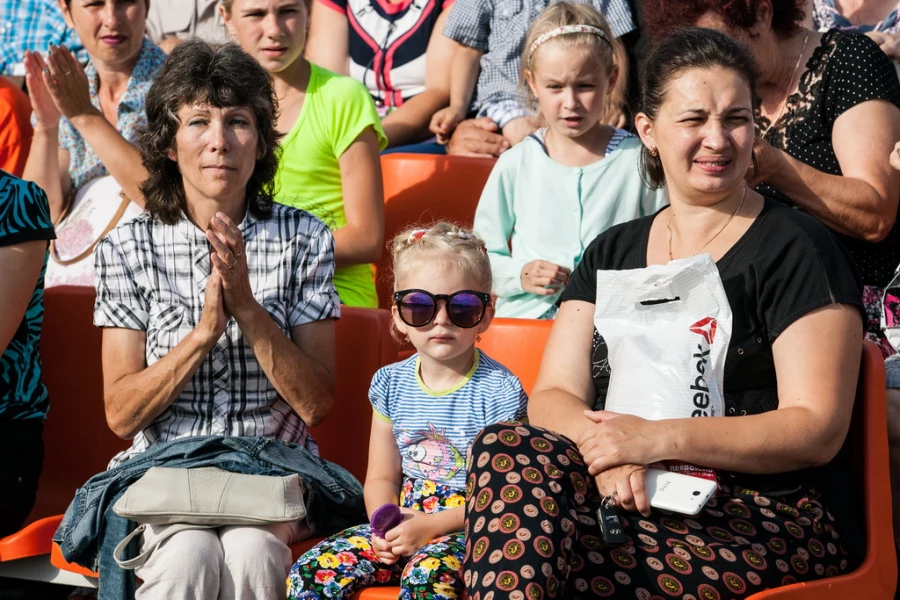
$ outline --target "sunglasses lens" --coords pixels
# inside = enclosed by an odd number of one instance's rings
[[[460,327],[465,328],[473,327],[479,323],[483,315],[485,309],[485,305],[481,298],[471,293],[461,293],[453,296],[450,301],[448,307],[449,316],[453,323]]]
[[[420,327],[428,324],[434,316],[435,310],[434,300],[429,296],[420,292],[413,292],[404,296],[399,305],[399,311],[404,322],[413,327]]]

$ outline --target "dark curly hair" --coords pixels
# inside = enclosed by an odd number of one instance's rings
[[[692,69],[724,68],[738,75],[749,87],[755,111],[756,95],[757,68],[753,57],[745,46],[726,35],[713,29],[690,27],[675,32],[655,47],[645,61],[642,68],[640,110],[652,120],[656,119],[672,80],[685,71]],[[645,145],[640,154],[640,169],[643,180],[651,189],[659,189],[665,185],[665,176],[662,163],[658,155],[653,156]],[[755,152],[753,158],[753,169],[757,169]]]
[[[141,138],[142,161],[149,174],[140,187],[146,201],[146,208],[152,217],[168,224],[175,224],[185,212],[185,195],[182,177],[177,163],[169,159],[169,152],[175,148],[175,138],[180,125],[177,115],[179,109],[184,105],[208,104],[218,108],[247,107],[255,114],[259,148],[257,161],[246,188],[246,198],[251,214],[260,219],[271,217],[274,188],[274,178],[278,167],[281,135],[276,131],[277,103],[269,73],[254,59],[234,43],[212,44],[193,38],[178,44],[166,61],[148,93],[146,100],[147,128]]]
[[[761,0],[644,0],[643,9],[643,25],[652,41],[656,42],[660,41],[679,29],[696,25],[701,16],[709,12],[713,12],[719,15],[727,27],[732,29],[747,30],[756,23],[758,10]],[[770,0],[773,10],[771,28],[779,37],[787,37],[799,29],[805,17],[805,0]]]

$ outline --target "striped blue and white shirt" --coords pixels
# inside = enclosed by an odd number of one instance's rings
[[[486,426],[503,421],[524,419],[526,412],[527,397],[517,377],[500,364],[476,349],[472,367],[460,383],[450,389],[438,391],[429,389],[421,379],[418,355],[382,368],[373,377],[369,395],[376,417],[390,423],[402,458],[402,471],[406,477],[431,480],[461,490],[465,488],[465,462],[468,451],[476,435]]]

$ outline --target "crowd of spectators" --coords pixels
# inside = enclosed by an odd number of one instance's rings
[[[428,376],[462,389],[481,364],[504,369],[470,349],[494,316],[556,320],[525,422],[497,425],[490,419],[458,439],[458,455],[493,457],[521,444],[519,469],[538,463],[560,475],[521,482],[528,494],[557,502],[543,521],[509,496],[508,466],[478,458],[446,494],[467,495],[466,506],[427,532],[456,535],[454,552],[433,554],[451,569],[444,584],[473,598],[606,594],[630,589],[639,597],[680,589],[701,598],[705,587],[743,597],[761,589],[846,572],[865,554],[860,511],[844,449],[863,338],[878,344],[886,363],[893,488],[900,495],[900,359],[895,350],[900,246],[900,4],[889,0],[8,0],[0,3],[0,274],[0,485],[0,537],[22,526],[34,501],[43,458],[42,427],[49,407],[38,356],[44,286],[78,285],[96,288],[95,324],[103,329],[104,399],[109,427],[134,443],[108,466],[137,477],[136,455],[176,461],[169,450],[213,437],[263,438],[304,450],[294,457],[313,490],[322,467],[309,430],[332,409],[334,329],[341,305],[377,308],[374,266],[386,242],[381,154],[400,152],[473,156],[495,161],[469,229],[417,228],[394,241],[395,258],[420,243],[459,258],[430,256],[443,266],[480,260],[490,273],[458,291],[425,276],[415,286],[395,280],[394,323],[420,353],[411,365],[411,387],[435,397]],[[726,373],[726,419],[676,420],[666,426],[604,411],[611,372],[602,333],[593,324],[597,271],[637,269],[710,253],[734,313]],[[138,570],[140,599],[180,597],[187,586],[202,598],[283,597],[298,524],[167,532],[165,526],[147,528],[140,548],[160,548]],[[720,489],[707,511],[693,520],[652,515],[642,483],[647,467],[668,459],[718,470]],[[367,530],[350,529],[294,568],[290,597],[317,598],[322,553],[367,535],[375,565],[393,551]],[[614,505],[624,512],[628,552],[598,542],[596,511]],[[385,453],[413,445],[397,423],[390,433],[391,398],[372,399]],[[446,327],[443,344],[470,344],[454,356],[432,349],[419,330]],[[706,556],[711,543],[730,542],[751,571],[726,573],[735,556]],[[286,454],[252,456],[251,472],[280,474]],[[427,593],[399,567],[371,583],[404,582],[411,597]],[[484,497],[521,527],[484,525]],[[432,318],[420,326],[411,298],[430,303]],[[344,503],[361,502],[361,491],[347,474]],[[508,553],[526,535],[547,544]],[[681,550],[663,564],[655,549],[667,544]],[[102,554],[113,526],[90,540]],[[212,460],[235,450],[202,445]],[[458,315],[481,307],[474,326]],[[411,477],[398,461],[388,478]],[[770,553],[792,556],[786,570]],[[473,307],[453,305],[461,293]]]

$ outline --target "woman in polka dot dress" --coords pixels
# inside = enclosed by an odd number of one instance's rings
[[[882,293],[900,259],[900,225],[897,221],[900,177],[885,160],[900,135],[900,85],[893,63],[872,39],[862,34],[832,30],[822,33],[803,28],[806,0],[749,0],[737,3],[727,0],[646,0],[643,14],[652,16],[646,24],[652,38],[661,39],[670,32],[686,26],[713,27],[749,45],[760,70],[759,101],[756,120],[758,165],[747,178],[760,192],[807,213],[823,223],[847,247],[862,277],[867,337],[879,344],[886,358],[896,352],[881,332],[880,319]]]
[[[859,354],[863,335],[862,305],[848,254],[819,222],[746,188],[743,180],[753,153],[753,64],[743,45],[710,29],[684,29],[659,45],[647,60],[636,127],[644,145],[643,174],[654,188],[665,184],[672,204],[654,215],[614,227],[594,239],[563,295],[528,409],[530,424],[503,423],[483,429],[473,444],[467,481],[465,581],[470,600],[569,598],[741,598],[767,588],[836,575],[852,567],[864,549],[854,492],[857,488],[842,449],[850,419],[859,366],[845,357]],[[603,411],[612,369],[601,335],[593,327],[598,270],[642,268],[702,252],[708,252],[716,262],[734,318],[725,369],[725,417],[654,421]],[[649,508],[644,474],[649,465],[672,459],[717,470],[719,491],[698,515],[691,517]],[[617,506],[623,522],[624,544],[606,544],[596,516],[604,500]]]

